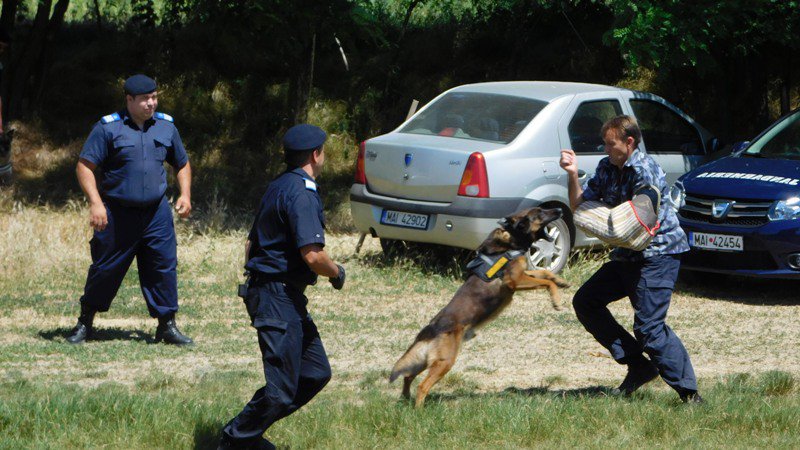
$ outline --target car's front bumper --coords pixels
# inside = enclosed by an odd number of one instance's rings
[[[682,257],[682,268],[691,270],[768,278],[793,278],[800,279],[800,269],[793,269],[788,262],[790,255],[800,253],[800,221],[775,221],[756,227],[736,227],[691,221],[681,218],[681,226],[687,234],[696,232],[739,236],[743,237],[743,252],[734,252],[698,249],[694,247]]]

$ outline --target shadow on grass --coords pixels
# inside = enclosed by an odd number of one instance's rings
[[[47,204],[57,207],[62,207],[71,199],[81,199],[81,192],[75,177],[75,168],[76,160],[65,159],[59,161],[39,176],[35,177],[20,177],[15,179],[13,190],[13,200],[26,204]]]
[[[212,450],[217,448],[221,437],[221,429],[225,424],[222,422],[203,422],[196,425],[194,432],[194,450]]]
[[[517,388],[512,386],[500,392],[479,393],[477,392],[431,393],[427,398],[428,400],[445,402],[456,401],[467,399],[483,399],[508,397],[510,395],[515,395],[527,397],[570,398],[593,398],[606,397],[610,396],[612,388],[605,386],[592,386],[583,388],[569,389],[552,389],[545,387]]]
[[[155,342],[152,335],[142,330],[126,330],[118,328],[95,328],[91,336],[88,341],[110,341],[119,340],[144,342],[150,344]],[[38,335],[44,339],[52,341],[57,341],[65,339],[73,329],[61,327],[51,330],[43,330],[38,332]]]
[[[676,292],[711,299],[751,305],[778,306],[795,306],[799,304],[797,292],[800,287],[800,281],[785,279],[767,279],[726,275],[722,274],[687,271],[681,271],[676,288]]]

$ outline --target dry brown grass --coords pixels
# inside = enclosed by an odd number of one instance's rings
[[[198,341],[191,351],[145,344],[156,323],[147,316],[135,279],[127,280],[110,312],[99,316],[96,325],[114,335],[76,349],[64,343],[61,334],[74,324],[81,287],[89,263],[88,242],[90,235],[83,205],[71,205],[59,211],[27,207],[0,215],[0,234],[7,239],[0,249],[0,286],[4,307],[0,313],[0,348],[5,355],[0,376],[42,380],[53,379],[91,385],[113,380],[133,386],[156,371],[178,379],[195,379],[216,370],[251,372],[255,384],[260,377],[260,364],[255,337],[234,289],[242,269],[244,229],[210,235],[198,233],[191,223],[178,223],[181,311],[178,324]],[[310,309],[320,329],[336,375],[331,386],[355,390],[368,379],[382,380],[422,326],[449,300],[460,281],[438,275],[424,275],[413,263],[382,260],[377,242],[368,238],[360,256],[353,256],[357,235],[337,235],[328,237],[328,250],[335,259],[346,261],[349,280],[343,292],[335,292],[325,281],[309,289]],[[602,349],[580,325],[571,311],[553,311],[544,293],[518,293],[512,306],[464,346],[451,376],[436,389],[443,391],[459,386],[481,391],[548,386],[563,388],[614,384],[624,375],[624,369],[608,359],[590,355]],[[793,298],[791,283],[746,282],[738,286],[703,287],[700,295],[686,290],[675,293],[668,321],[687,346],[701,382],[735,373],[780,370],[800,376],[800,344],[796,330],[800,328],[800,303]],[[630,328],[633,312],[625,300],[613,304],[613,313]],[[388,387],[381,382],[377,385],[399,393],[399,385]],[[573,287],[564,293],[567,300],[575,292]]]

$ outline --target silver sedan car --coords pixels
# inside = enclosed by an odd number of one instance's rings
[[[717,148],[717,140],[706,130],[677,108],[658,96],[610,86],[564,82],[493,82],[458,86],[439,95],[394,131],[365,141],[360,146],[354,184],[350,190],[351,212],[358,230],[381,240],[384,251],[402,241],[438,244],[474,250],[497,225],[498,219],[520,209],[535,206],[563,209],[565,216],[549,225],[547,232],[553,240],[535,241],[530,252],[531,266],[559,271],[565,266],[571,249],[601,244],[599,240],[591,238],[576,230],[571,220],[565,174],[559,167],[560,149],[571,148],[578,154],[581,178],[591,177],[599,161],[605,156],[599,131],[604,121],[621,114],[635,115],[643,132],[641,147],[655,158],[666,171],[670,187],[679,176],[697,166]]]

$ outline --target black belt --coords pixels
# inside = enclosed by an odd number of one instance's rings
[[[260,272],[251,272],[249,275],[250,285],[257,285],[274,282],[282,283],[299,291],[300,293],[304,293],[307,285],[303,284],[299,284],[293,281],[287,279],[285,275],[277,274],[268,274]]]

